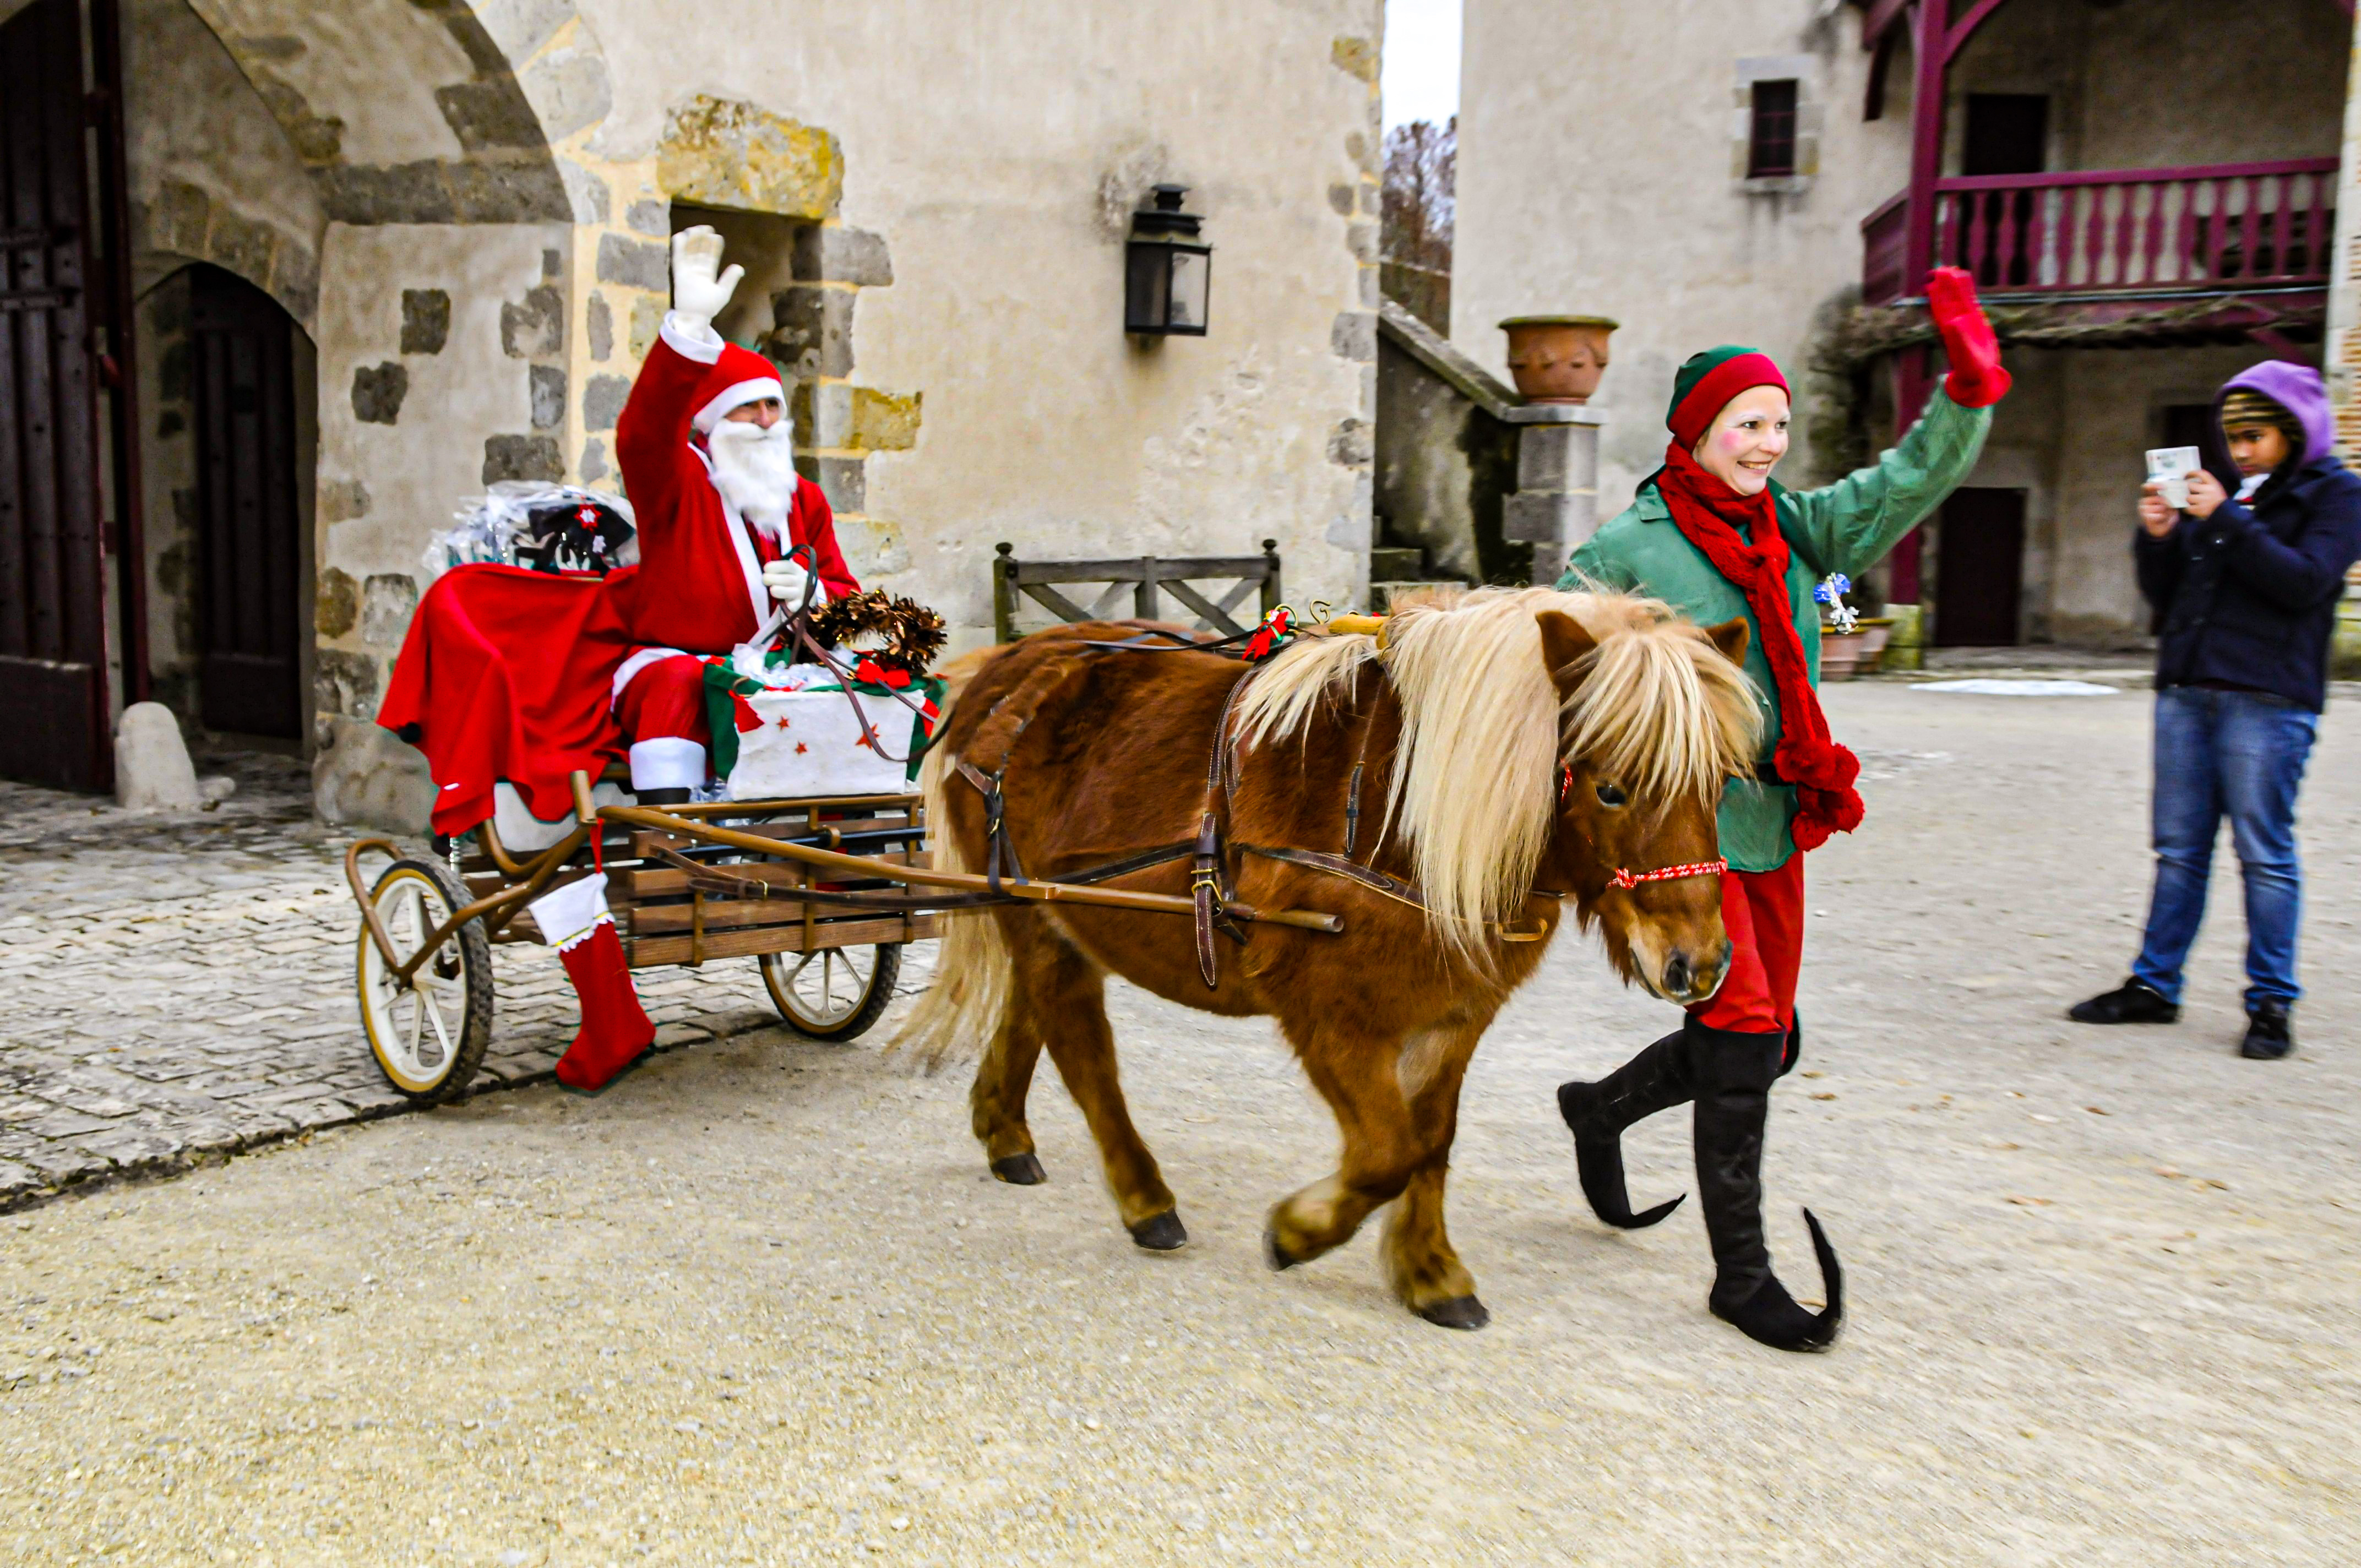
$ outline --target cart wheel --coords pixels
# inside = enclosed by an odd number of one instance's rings
[[[761,972],[773,999],[787,1024],[804,1036],[818,1039],[851,1040],[872,1027],[891,1000],[899,967],[900,943],[863,948],[827,948],[807,953],[778,953],[760,955]]]
[[[443,1103],[459,1097],[475,1077],[489,1045],[494,1008],[494,985],[489,940],[479,921],[471,921],[444,941],[442,948],[415,971],[411,985],[400,985],[364,925],[358,938],[357,987],[361,1017],[375,1059],[392,1087],[417,1104]],[[404,859],[394,863],[378,879],[370,896],[397,954],[405,961],[464,903],[445,867]]]

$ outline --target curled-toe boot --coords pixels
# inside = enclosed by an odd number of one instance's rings
[[[1686,1029],[1695,1091],[1694,1128],[1698,1189],[1718,1274],[1708,1304],[1714,1313],[1766,1346],[1793,1351],[1823,1350],[1835,1340],[1842,1321],[1842,1272],[1816,1217],[1805,1211],[1824,1282],[1828,1306],[1817,1314],[1797,1304],[1773,1273],[1763,1227],[1761,1163],[1770,1087],[1786,1062],[1790,1033],[1747,1034],[1707,1028],[1692,1019]]]
[[[1600,1220],[1618,1228],[1637,1229],[1655,1224],[1670,1214],[1683,1200],[1684,1194],[1636,1214],[1631,1208],[1620,1144],[1620,1133],[1642,1119],[1686,1102],[1692,1097],[1683,1031],[1677,1031],[1644,1048],[1617,1070],[1597,1082],[1568,1081],[1556,1091],[1561,1113],[1576,1138],[1578,1172],[1584,1193]]]

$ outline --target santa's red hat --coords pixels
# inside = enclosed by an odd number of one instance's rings
[[[765,399],[785,400],[784,387],[773,364],[747,348],[725,341],[716,362],[708,370],[698,384],[697,411],[692,417],[692,426],[698,434],[707,434],[728,412],[745,404]]]

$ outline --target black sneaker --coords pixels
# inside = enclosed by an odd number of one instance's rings
[[[2117,989],[2080,1003],[2070,1009],[2069,1017],[2081,1023],[2108,1025],[2133,1023],[2167,1024],[2178,1021],[2180,1006],[2166,1000],[2158,990],[2134,978]]]
[[[2264,1000],[2249,1009],[2249,1024],[2240,1046],[2240,1056],[2253,1059],[2278,1059],[2289,1056],[2294,1048],[2290,1011],[2286,1003]]]

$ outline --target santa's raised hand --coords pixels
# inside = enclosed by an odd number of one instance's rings
[[[673,310],[685,329],[709,329],[714,319],[727,307],[743,274],[743,268],[733,263],[724,270],[720,266],[723,245],[720,237],[710,226],[698,225],[676,234],[672,240]]]

